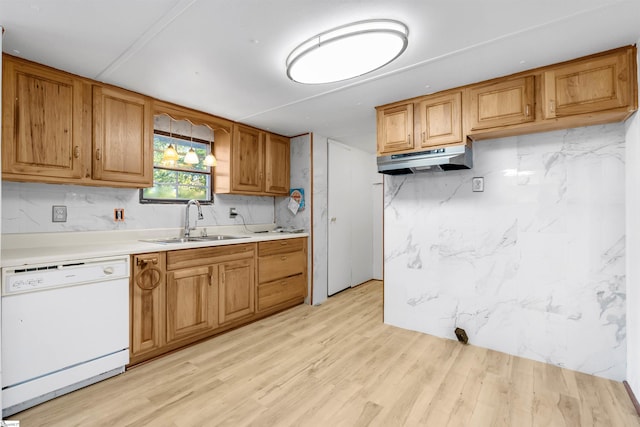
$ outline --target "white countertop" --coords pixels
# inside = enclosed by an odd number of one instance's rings
[[[264,225],[232,226],[205,227],[208,235],[220,234],[244,237],[240,239],[177,243],[166,244],[142,241],[142,240],[179,237],[182,232],[182,228],[111,231],[11,234],[3,234],[0,267],[12,267],[33,264],[72,261],[82,259],[96,258],[203,247],[229,245],[291,238],[308,237],[308,233],[275,232],[273,223]],[[203,228],[199,228],[191,232],[191,236],[200,236]]]

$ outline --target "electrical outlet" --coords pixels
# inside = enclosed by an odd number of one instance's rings
[[[234,218],[238,215],[237,211],[235,207],[231,207],[229,210],[229,216],[230,218]]]
[[[482,177],[473,177],[472,180],[472,191],[475,192],[483,192],[484,190],[484,178]]]
[[[124,220],[124,209],[122,208],[118,208],[114,209],[114,221],[117,222],[123,222]]]
[[[59,205],[56,205],[52,206],[52,222],[66,222],[67,220],[67,207],[65,206]]]

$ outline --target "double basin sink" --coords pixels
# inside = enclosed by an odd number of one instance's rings
[[[145,242],[164,244],[196,242],[221,241],[247,238],[247,236],[241,236],[219,235],[209,235],[207,236],[179,237],[154,239],[142,240]]]

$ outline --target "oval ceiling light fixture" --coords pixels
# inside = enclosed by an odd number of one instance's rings
[[[376,70],[386,65],[394,60],[404,52],[408,44],[408,28],[403,23],[393,20],[380,19],[360,21],[335,28],[317,35],[302,43],[291,52],[286,61],[287,75],[291,80],[305,84],[316,84],[337,82],[360,76]]]

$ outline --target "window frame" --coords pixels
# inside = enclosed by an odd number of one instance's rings
[[[207,171],[193,170],[181,167],[174,167],[158,165],[153,160],[153,164],[154,188],[155,186],[155,173],[156,169],[188,173],[195,173],[208,176],[208,190],[209,200],[201,199],[197,199],[201,205],[212,205],[214,202],[214,175],[212,167],[207,167]],[[153,133],[154,139],[154,145],[153,149],[155,154],[155,135],[168,137],[189,143],[196,143],[208,146],[208,152],[213,152],[213,141],[203,140],[203,139],[191,137],[177,133],[154,129]],[[139,189],[139,204],[187,204],[190,199],[160,199],[144,197],[145,188]],[[170,116],[170,120],[175,120]],[[152,159],[155,157],[152,154]]]

